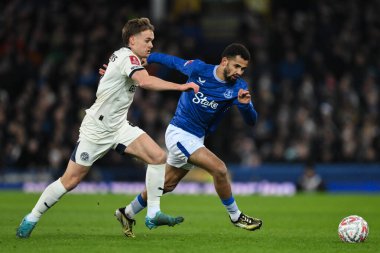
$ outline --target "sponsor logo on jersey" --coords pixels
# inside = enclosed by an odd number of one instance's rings
[[[209,107],[213,109],[216,109],[218,106],[218,102],[217,104],[214,100],[210,101],[208,99],[203,93],[199,92],[195,94],[195,98],[192,99],[192,102],[196,104],[200,104],[203,107]]]
[[[192,63],[193,61],[194,60],[189,60],[190,61],[186,61],[184,64],[184,66],[188,66],[187,65]]]
[[[199,76],[197,81],[202,85],[206,82],[206,80],[202,80]]]
[[[140,65],[140,62],[136,56],[132,55],[130,56],[129,56],[131,64],[134,65]]]
[[[224,97],[228,99],[232,97],[233,91],[234,90],[228,89],[227,89],[224,94]]]

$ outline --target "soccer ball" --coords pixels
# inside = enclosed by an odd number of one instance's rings
[[[353,243],[364,242],[367,237],[369,232],[369,228],[367,223],[362,217],[355,215],[349,215],[351,216],[346,217],[339,223],[338,230],[338,234],[341,240],[345,242]]]

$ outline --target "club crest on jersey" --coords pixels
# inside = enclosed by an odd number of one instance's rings
[[[136,56],[132,55],[130,56],[129,56],[131,64],[134,65],[140,65],[140,62]]]
[[[228,99],[231,98],[232,98],[233,92],[233,90],[229,89],[227,89],[224,94],[224,97]]]

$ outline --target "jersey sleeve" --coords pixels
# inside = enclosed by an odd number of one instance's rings
[[[148,64],[149,63],[158,63],[164,65],[169,68],[179,71],[185,75],[190,76],[194,72],[198,72],[199,69],[202,69],[202,67],[205,63],[199,60],[185,60],[181,58],[161,53],[151,53],[147,59]]]
[[[254,107],[252,100],[251,102],[247,104],[240,103],[238,100],[238,98],[237,97],[234,101],[234,104],[237,105],[238,108],[245,122],[249,125],[255,125],[257,121],[258,118],[258,114]],[[240,85],[242,89],[247,90],[248,90],[248,86],[243,80]]]
[[[125,75],[131,78],[134,72],[140,70],[144,69],[144,67],[142,66],[140,61],[138,57],[132,54],[126,54],[124,58],[122,60],[120,64],[121,70],[121,74],[124,75]]]
[[[258,115],[258,114],[253,105],[252,101],[248,104],[246,104],[238,103],[238,108],[243,117],[245,122],[249,125],[255,125],[257,121]]]

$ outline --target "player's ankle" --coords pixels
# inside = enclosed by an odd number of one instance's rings
[[[30,222],[38,222],[40,218],[41,217],[36,217],[33,213],[29,213],[26,217],[25,219]]]

